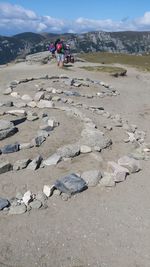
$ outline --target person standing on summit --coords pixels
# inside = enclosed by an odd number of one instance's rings
[[[57,66],[62,67],[64,66],[65,54],[65,45],[63,40],[57,39],[55,43],[56,52]]]

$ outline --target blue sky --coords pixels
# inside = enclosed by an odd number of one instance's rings
[[[26,31],[39,32],[57,32],[55,33],[67,32],[80,33],[90,31],[110,31],[133,30],[141,31],[144,30],[150,30],[150,0],[128,0],[124,1],[118,0],[56,0],[10,0],[8,1],[0,0],[0,35],[11,35],[17,33]]]

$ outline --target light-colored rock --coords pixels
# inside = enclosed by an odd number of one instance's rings
[[[86,171],[81,174],[81,177],[84,179],[88,186],[92,186],[92,187],[97,185],[102,177],[102,175],[100,171],[98,170],[88,170],[90,171]]]
[[[100,186],[110,187],[114,187],[115,185],[114,177],[113,173],[104,172],[104,174],[102,178],[99,183]]]
[[[37,101],[41,101],[39,100],[44,99],[44,97],[45,93],[41,91],[42,92],[37,92],[35,95],[34,100]]]
[[[127,175],[128,173],[129,175],[129,171],[128,169],[123,167],[116,163],[112,161],[109,161],[108,164],[108,171],[112,171],[114,175],[114,181],[116,182],[120,182],[124,181]]]
[[[21,109],[16,109],[18,110],[10,110],[6,111],[6,114],[17,115],[21,115],[26,116],[26,114],[27,114],[25,110]]]
[[[50,197],[52,195],[55,188],[54,185],[50,186],[48,185],[44,185],[43,189],[43,193],[48,197]]]
[[[33,199],[33,197],[31,191],[26,191],[28,192],[25,192],[22,199],[25,205],[28,205]]]
[[[33,209],[38,209],[42,206],[42,202],[38,200],[35,200],[30,203],[30,207]]]
[[[54,154],[45,160],[43,161],[42,165],[48,166],[52,165],[56,165],[59,161],[60,162],[62,157],[56,153]]]
[[[54,108],[54,103],[52,101],[44,100],[41,99],[38,103],[37,106],[39,108]]]
[[[128,169],[130,173],[134,173],[140,171],[138,170],[142,170],[141,169],[139,161],[127,156],[125,156],[123,157],[118,160],[118,164]]]
[[[71,158],[76,156],[79,155],[80,151],[80,146],[77,144],[70,144],[66,145],[57,149],[57,154],[61,156],[63,158],[68,158],[72,157]]]
[[[13,170],[18,170],[25,169],[30,162],[32,160],[28,159],[21,159],[23,160],[18,160],[14,163],[13,168]]]
[[[11,94],[13,90],[11,89],[13,88],[9,87],[8,88],[4,90],[3,94],[6,95],[7,95]]]
[[[15,206],[11,206],[9,212],[10,215],[17,215],[25,213],[27,210],[27,208],[25,204],[20,204],[22,205]]]
[[[26,169],[31,170],[35,170],[39,168],[41,163],[43,159],[39,154],[36,158],[31,161],[31,163],[29,163]]]
[[[90,153],[92,151],[91,147],[84,145],[83,144],[80,148],[80,152],[84,154],[86,153]]]
[[[34,101],[30,101],[32,102],[28,102],[27,105],[29,107],[33,108],[37,107],[37,103]]]

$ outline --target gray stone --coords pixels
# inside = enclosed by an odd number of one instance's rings
[[[128,169],[130,173],[134,173],[140,171],[138,170],[142,170],[141,169],[139,161],[127,156],[125,156],[123,157],[118,160],[118,164]]]
[[[102,177],[102,175],[100,171],[98,170],[88,170],[90,171],[86,171],[81,174],[81,176],[85,181],[87,184],[87,185],[92,187],[97,185]]]
[[[5,145],[1,150],[3,154],[13,153],[19,151],[19,145],[20,144],[17,143],[13,144]]]
[[[47,196],[41,191],[39,191],[36,195],[36,199],[40,201],[41,202],[43,203],[41,204],[45,204],[45,203],[47,199]]]
[[[3,210],[4,208],[9,206],[9,201],[6,199],[0,198],[0,210]]]
[[[39,168],[41,163],[43,159],[42,156],[38,155],[40,156],[38,156],[34,159],[30,162],[32,163],[29,163],[26,169],[31,170],[35,170]]]
[[[25,169],[30,162],[32,160],[28,159],[21,159],[23,160],[18,160],[14,163],[13,168],[13,170],[18,170]]]
[[[42,206],[42,202],[38,200],[35,200],[30,203],[30,207],[33,209],[38,209]]]
[[[41,91],[41,92],[36,93],[34,99],[36,101],[40,101],[41,99],[45,99],[44,98],[45,93]]]
[[[56,153],[54,154],[45,160],[44,160],[42,164],[47,166],[54,165],[55,165],[59,162],[60,162],[62,157]]]
[[[5,120],[0,120],[0,131],[9,129],[14,127],[14,124],[12,122]]]
[[[66,145],[57,149],[57,154],[61,156],[63,158],[68,158],[72,157],[71,158],[76,156],[79,155],[80,151],[80,146],[77,144],[70,144]]]
[[[22,205],[15,206],[11,206],[9,212],[10,215],[17,215],[22,214],[26,212],[27,208],[25,204],[20,204]]]
[[[52,101],[44,100],[40,100],[37,105],[38,108],[54,108],[54,103]]]
[[[0,174],[13,170],[11,169],[13,168],[11,164],[7,161],[6,162],[0,161]]]
[[[113,171],[114,179],[115,182],[120,182],[124,181],[127,175],[128,173],[129,175],[129,171],[128,169],[123,167],[116,163],[112,161],[108,162],[108,171]]]
[[[41,144],[47,139],[43,136],[38,136],[34,138],[31,142],[31,144],[32,144],[37,147],[41,146]]]
[[[110,187],[114,187],[116,184],[114,180],[114,176],[113,173],[104,172],[104,174],[102,178],[99,183],[100,186]]]
[[[81,134],[82,137],[81,138],[80,142],[82,145],[86,145],[92,147],[98,146],[101,149],[103,149],[110,146],[112,143],[111,139],[107,137],[101,132],[97,129],[92,128],[88,127],[89,128],[84,129]]]
[[[69,195],[81,192],[82,191],[87,188],[87,184],[86,183],[82,178],[77,175],[73,173],[71,174],[70,174],[55,181],[54,185],[56,189],[57,189],[63,193],[65,193]]]

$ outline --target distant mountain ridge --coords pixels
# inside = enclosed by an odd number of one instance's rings
[[[30,32],[21,33],[13,36],[12,37],[0,36],[0,64],[5,64],[10,62],[18,58],[22,59],[26,57],[26,55],[44,51],[48,50],[49,43],[55,40],[60,37],[71,44],[71,48],[74,53],[93,52],[102,51],[122,53],[137,54],[150,53],[150,32],[139,32],[128,31],[124,32],[90,32],[82,34],[72,34],[68,33],[59,35],[50,33],[43,33],[39,34]]]

